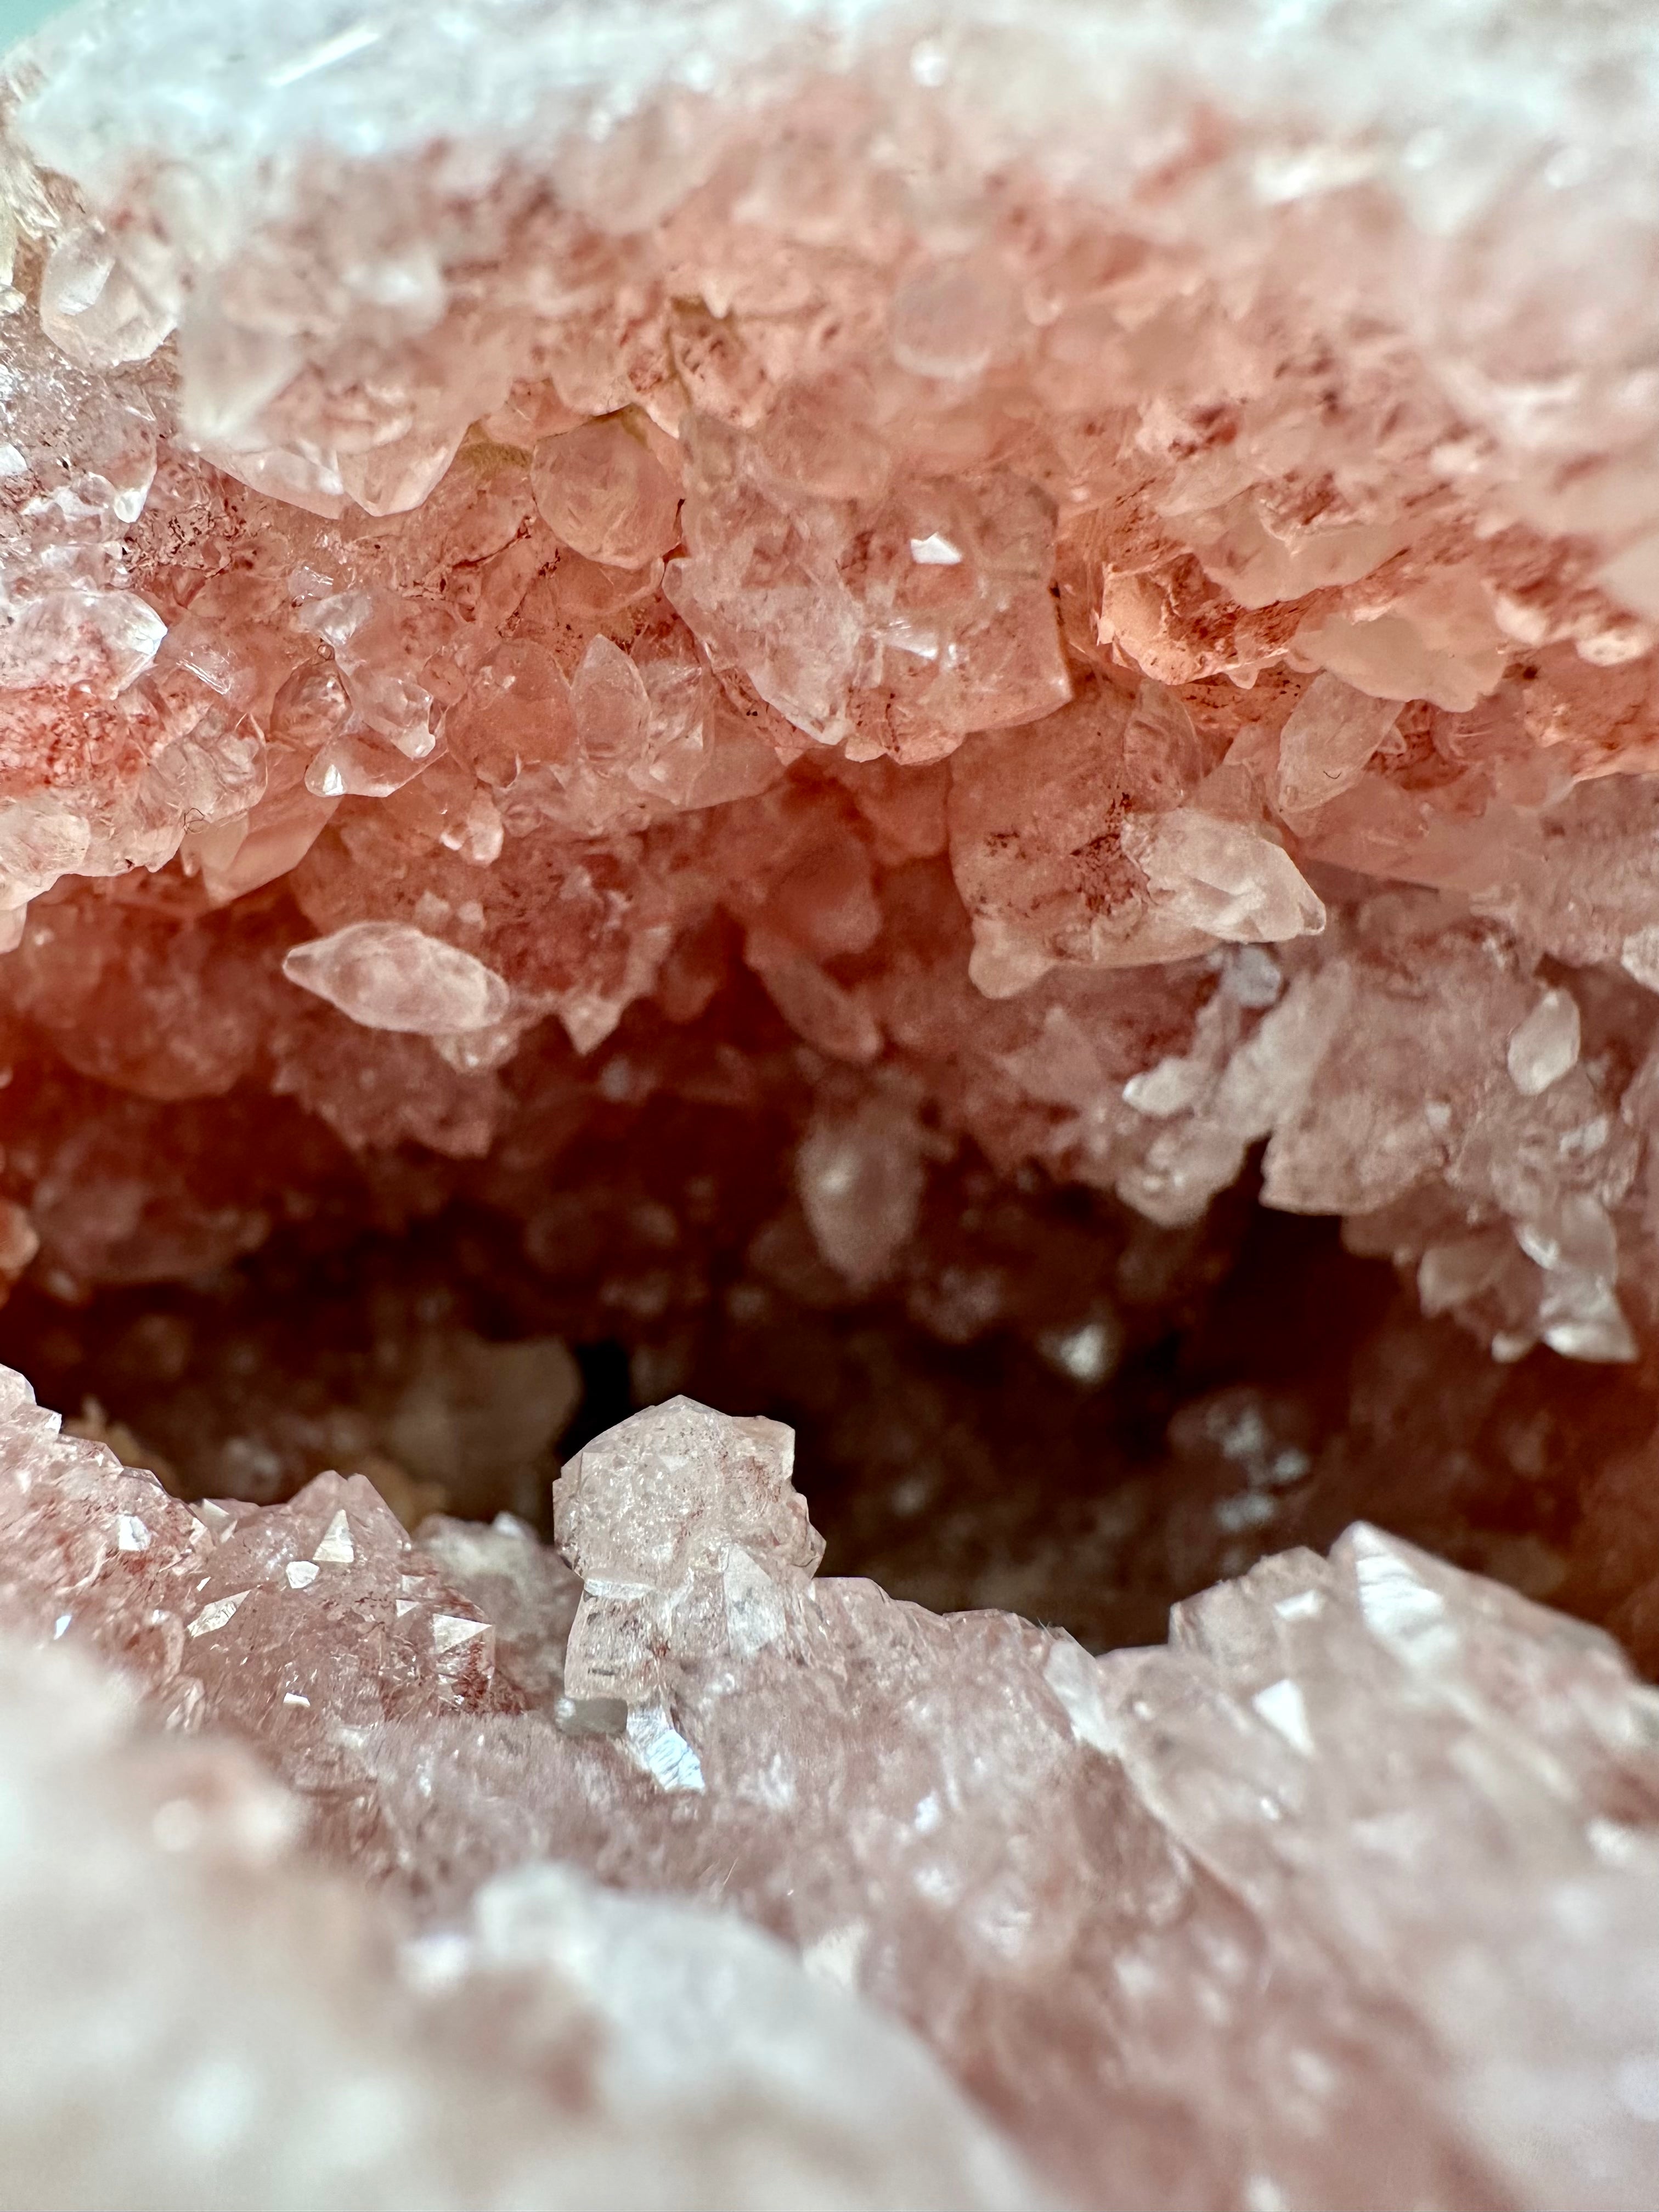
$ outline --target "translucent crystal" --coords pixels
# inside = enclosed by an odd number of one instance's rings
[[[678,539],[678,499],[674,483],[645,444],[615,417],[586,424],[538,442],[532,455],[531,478],[538,512],[556,537],[591,560],[615,568],[637,569],[672,550]]]
[[[501,1019],[511,1000],[504,981],[471,955],[405,924],[361,922],[334,933],[326,938],[295,945],[284,957],[282,970],[289,981],[327,1000],[363,1027],[434,1036],[489,1028]]]
[[[297,2185],[376,2202],[411,2191],[435,2206],[502,2206],[592,2191],[665,2204],[769,2205],[780,2187],[815,2205],[931,2202],[1012,2208],[1042,2201],[1028,2174],[911,2037],[808,1974],[782,1947],[727,1915],[673,1903],[617,1899],[561,1867],[529,1866],[485,1888],[455,1925],[418,1932],[380,1901],[327,1876],[298,1849],[298,1809],[246,1752],[222,1740],[164,1735],[139,1723],[125,1686],[58,1651],[35,1651],[7,1637],[0,1660],[0,1738],[16,1821],[5,1831],[5,1948],[12,1993],[3,2127],[9,2185],[21,2201],[285,2204]],[[298,2130],[288,2100],[297,2094],[308,2118]]]
[[[1133,822],[1125,832],[1124,851],[1141,869],[1165,912],[1176,921],[1218,939],[1245,942],[1274,942],[1323,930],[1326,909],[1279,847],[1248,828],[1190,808],[1178,808],[1145,822]]]
[[[965,2098],[1079,2203],[1646,2203],[1653,2197],[1652,1704],[1610,1648],[1377,1529],[1436,1545],[1613,1623],[1659,1665],[1659,325],[1650,27],[1638,10],[94,3],[9,63],[0,103],[0,1290],[84,1436],[3,1386],[3,1608],[15,1632],[125,1671],[174,1752],[21,1719],[9,1828],[18,2201],[1036,2202],[1039,2187],[977,2129]],[[207,1824],[221,1780],[143,1801],[137,1774],[191,1744],[222,1781],[225,1802],[276,1803],[219,1738],[234,1732],[304,1808],[253,1879],[167,1854]],[[778,1424],[699,1406],[811,1404],[824,1499],[952,1613],[812,1577],[820,1548]],[[566,1339],[648,1409],[586,1445],[559,1480],[568,1565],[529,1519],[578,1387]],[[930,2042],[957,2088],[802,1969],[662,1899],[717,1898]],[[1030,1612],[1057,1585],[1103,1639],[1149,1634],[1170,1591],[1232,1576],[1178,1611],[1168,1647],[1095,1659]],[[348,1358],[327,1286],[400,1238],[409,1281],[362,1289],[374,1325]],[[100,1362],[167,1424],[185,1503],[116,1453],[143,1456]],[[1278,1212],[1341,1218],[1243,1227],[1244,1186]]]
[[[923,1152],[914,1127],[907,1132],[902,1115],[873,1103],[859,1115],[843,1119],[825,1118],[809,1129],[796,1156],[796,1176],[803,1207],[821,1254],[853,1284],[862,1290],[881,1280],[914,1233],[927,1179]]]
[[[70,357],[89,368],[106,368],[149,358],[173,327],[173,314],[148,300],[122,263],[115,242],[95,222],[70,228],[55,241],[42,278],[40,308],[43,327]]]
[[[5,1419],[7,1620],[35,1638],[113,1656],[177,1729],[234,1725],[316,1808],[311,1842],[422,1906],[386,2077],[438,2116],[443,2069],[483,2066],[520,2118],[469,2153],[474,2203],[502,2145],[574,2123],[545,2088],[550,2017],[566,2049],[604,2033],[577,2110],[609,2190],[631,2155],[656,2160],[655,2098],[708,2106],[721,2082],[848,2132],[865,2159],[961,2161],[885,2167],[929,2200],[1003,2203],[1034,2194],[915,2052],[823,1986],[853,1990],[909,2023],[1068,2202],[1186,2203],[1245,2174],[1283,2202],[1574,2202],[1589,2172],[1599,2202],[1641,2203],[1655,2170],[1650,2117],[1630,2093],[1644,2063],[1659,1785],[1659,1708],[1607,1638],[1361,1524],[1330,1555],[1289,1551],[1176,1608],[1168,1646],[1093,1657],[1069,1638],[994,1613],[936,1617],[859,1582],[811,1580],[818,1548],[788,1480],[788,1431],[676,1401],[595,1439],[562,1480],[560,1520],[586,1574],[560,1695],[553,1686],[574,1584],[521,1528],[437,1526],[413,1547],[362,1485],[325,1477],[288,1506],[183,1508],[95,1445],[61,1437],[14,1381]],[[64,1851],[113,1853],[129,1945],[88,1954],[69,1938],[57,1863],[31,1847],[28,1883],[6,1886],[56,1971],[36,1986],[30,2050],[54,2049],[112,1996],[118,1960],[154,1990],[202,1942],[240,1979],[253,2113],[290,2013],[322,2029],[313,1907],[290,1815],[210,1732],[189,1755],[196,1783],[146,1778],[183,1752],[122,1745],[109,1687],[13,1656],[0,1713],[41,1835],[64,1807]],[[665,1596],[655,1617],[653,1702],[611,1729],[575,1675],[594,1623]],[[1301,1476],[1255,1406],[1237,1401],[1205,1416],[1207,1440],[1266,1493]],[[181,2084],[222,2019],[149,2005],[144,2079]],[[233,1832],[259,1854],[261,1911],[247,1912],[247,1876],[204,1885],[190,1855]],[[377,1972],[349,1968],[360,2063],[378,2049]],[[558,1976],[561,2005],[501,2006],[525,1977]],[[540,1710],[478,1656],[489,1644],[538,1680]],[[421,2136],[402,2125],[366,2156],[381,2174]],[[811,1985],[775,1942],[730,1924],[734,1909],[802,1954]],[[137,1881],[129,1866],[140,1844],[181,1877]],[[208,2155],[168,2131],[149,2157]],[[331,1929],[382,1909],[340,1897]],[[797,2153],[768,2136],[769,2186]],[[665,1891],[720,1902],[719,1915],[665,1902]],[[498,2025],[477,2044],[485,1991]],[[95,2128],[76,2154],[108,2155]]]
[[[1316,677],[1291,713],[1280,733],[1276,800],[1286,817],[1313,811],[1358,782],[1372,757],[1399,720],[1394,702],[1374,701],[1326,674]]]
[[[664,1653],[672,1650],[681,1614],[701,1620],[711,1607],[740,1649],[756,1650],[781,1631],[777,1591],[804,1585],[823,1554],[823,1542],[807,1522],[805,1503],[793,1488],[793,1436],[787,1427],[761,1418],[732,1418],[681,1397],[635,1415],[574,1455],[554,1487],[558,1543],[585,1583],[565,1658],[565,1691],[579,1713],[615,1705],[639,1714],[624,1723],[647,1767],[668,1788],[702,1788],[702,1768],[684,1739],[668,1726]]]

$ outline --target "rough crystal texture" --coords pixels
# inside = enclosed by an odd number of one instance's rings
[[[1040,2191],[879,2012],[903,2020],[1066,2201],[1084,2205],[1644,2205],[1659,2171],[1650,2051],[1659,1864],[1659,1703],[1605,1638],[1359,1524],[1331,1553],[1285,1553],[1176,1609],[1167,1647],[1104,1656],[1004,1614],[931,1615],[857,1581],[811,1581],[815,1549],[787,1479],[787,1432],[681,1401],[634,1418],[583,1451],[562,1509],[598,1566],[682,1580],[659,1618],[654,1673],[612,1693],[659,1717],[658,1736],[586,1727],[558,1662],[575,1583],[522,1531],[435,1524],[416,1542],[326,1477],[289,1508],[187,1509],[35,1411],[14,1378],[4,1421],[8,1627],[114,1656],[175,1735],[129,1747],[112,1688],[14,1650],[0,1703],[10,1782],[27,1804],[5,1894],[27,1943],[6,1954],[34,2026],[8,2111],[39,2201],[81,2201],[120,2144],[124,2201],[276,2201],[273,2142],[291,2154],[293,2081],[382,2114],[349,2154],[322,2126],[305,2156],[357,2158],[366,2202],[392,2202],[419,2161],[441,2202],[509,2202],[511,2177],[581,2175],[608,2201],[1036,2203]],[[142,1988],[143,2040],[118,2063],[152,2084],[137,2137],[50,2126],[52,2053]],[[386,1893],[331,1899],[295,1846],[295,1811],[215,1735],[240,1732],[313,1810],[306,1842]],[[129,1935],[106,1948],[62,1877],[61,1856]],[[224,1984],[242,2041],[201,1993]],[[591,1579],[580,1607],[610,1603],[617,1584]]]
[[[566,1648],[563,1723],[625,1736],[648,1771],[667,1786],[701,1790],[704,1780],[695,1751],[672,1725],[666,1662],[686,1640],[749,1656],[782,1632],[779,1592],[805,1586],[824,1550],[791,1482],[794,1440],[790,1430],[767,1419],[725,1417],[682,1397],[641,1413],[578,1452],[554,1486],[555,1529],[560,1547],[584,1583]]]
[[[8,112],[1,897],[16,945],[0,963],[17,1065],[90,1077],[71,1120],[120,1127],[153,1225],[123,1242],[106,1188],[65,1158],[59,1100],[9,1103],[5,1197],[32,1213],[43,1274],[68,1286],[189,1272],[250,1248],[320,1121],[361,1158],[410,1141],[452,1161],[556,1149],[532,1104],[568,1036],[592,1113],[621,1102],[598,1056],[624,1021],[696,1035],[676,1082],[742,1108],[745,973],[818,1060],[832,1094],[798,1127],[807,1222],[826,1265],[863,1290],[903,1241],[926,1153],[890,1120],[892,1162],[853,1174],[886,1223],[850,1231],[825,1194],[823,1125],[871,1131],[895,1098],[1005,1166],[1030,1162],[1176,1225],[1194,1219],[1265,1139],[1269,1206],[1339,1214],[1498,1352],[1631,1361],[1659,1327],[1650,1258],[1654,578],[1659,485],[1651,376],[1650,31],[1633,17],[1469,9],[1431,33],[1441,65],[1424,82],[1415,20],[1055,7],[1035,27],[1000,9],[548,10],[530,1],[434,20],[403,7],[343,33],[322,0],[276,11],[155,0],[73,15],[16,60]],[[176,1190],[177,1117],[130,1111],[246,1090],[293,1103],[301,1120],[212,1199]],[[1170,963],[1150,1024],[1143,969]]]
[[[9,62],[0,100],[0,1276],[59,1371],[99,1340],[175,1395],[173,1496],[111,1407],[62,1433],[15,1378],[0,1388],[0,1593],[17,1636],[90,1648],[202,1761],[186,1786],[74,1671],[7,1659],[9,2115],[19,2201],[1035,2202],[1189,2205],[1651,2203],[1654,1705],[1611,1646],[1370,1526],[1400,1520],[1604,1620],[1659,1664],[1659,1524],[1652,1510],[1659,1232],[1659,407],[1654,27],[1634,9],[1244,6],[502,0],[346,17],[331,0],[101,0]],[[676,1397],[702,1352],[744,1406],[766,1342],[902,1522],[965,1552],[964,1465],[992,1535],[1046,1514],[1042,1434],[1010,1466],[951,1415],[945,1360],[1056,1378],[1073,1458],[1115,1373],[1164,1374],[1142,1406],[1173,1503],[1120,1484],[1040,1536],[1090,1607],[1249,1569],[1177,1611],[1168,1647],[1094,1656],[1006,1610],[935,1615],[817,1565],[785,1429]],[[1337,1375],[1169,1376],[1230,1252],[1226,1196],[1255,1158],[1268,1209],[1331,1217],[1413,1286]],[[328,1346],[327,1271],[374,1237],[431,1238],[471,1282],[538,1278],[530,1318],[385,1294],[367,1350]],[[561,1564],[530,1528],[577,1388],[562,1340],[624,1347],[639,1417],[586,1443],[560,1479]],[[1042,1587],[997,1542],[958,1583],[1036,1612]],[[293,1341],[235,1317],[248,1280],[284,1281]],[[278,1835],[302,1816],[307,1850],[388,1894],[343,1902]],[[828,2005],[735,1911],[866,2001]],[[596,1895],[573,1870],[725,1910]],[[292,1801],[246,1781],[250,1744]]]
[[[924,2204],[1023,2209],[1042,2193],[911,2038],[807,1975],[783,1948],[725,1913],[610,1895],[568,1869],[530,1864],[485,1887],[452,1925],[419,1931],[296,1850],[295,1803],[233,1744],[141,1728],[121,1684],[7,1638],[0,1662],[0,1738],[10,1815],[3,1838],[5,2201],[26,2205],[289,2206],[307,2195],[350,2206],[515,2207],[554,2201],[660,2206]]]

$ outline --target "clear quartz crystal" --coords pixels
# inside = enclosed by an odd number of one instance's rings
[[[283,973],[289,981],[327,1000],[367,1028],[440,1035],[489,1028],[505,1015],[511,996],[503,981],[472,955],[403,924],[363,922],[349,926],[326,938],[296,945],[284,957]]]

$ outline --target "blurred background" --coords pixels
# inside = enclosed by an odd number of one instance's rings
[[[9,46],[53,13],[58,12],[64,0],[0,0],[0,46]],[[141,0],[131,0],[131,4],[141,4]]]

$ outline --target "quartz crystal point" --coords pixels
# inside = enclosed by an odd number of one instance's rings
[[[1643,2208],[1659,2199],[1659,1716],[1616,1644],[1372,1525],[1423,1507],[1449,1547],[1605,1620],[1659,1665],[1659,40],[1637,7],[1182,0],[91,0],[0,64],[0,1294],[21,1281],[41,1360],[114,1342],[127,1376],[181,1378],[168,1485],[95,1404],[68,1431],[0,1368],[0,2203],[502,2205]],[[930,1360],[1025,1360],[1083,1395],[1170,1349],[1226,1263],[1225,1194],[1251,1164],[1268,1209],[1340,1218],[1348,1250],[1392,1262],[1417,1305],[1369,1341],[1372,1449],[1302,1440],[1341,1377],[1158,1404],[1182,1491],[1156,1536],[1181,1589],[1166,1644],[1104,1654],[1004,1610],[929,1611],[819,1565],[787,1426],[683,1395],[699,1346],[781,1340],[902,1522],[951,1555],[969,1513],[935,1478],[953,1422]],[[414,1285],[333,1405],[320,1285],[341,1254],[402,1234]],[[557,1480],[555,1552],[528,1525],[577,1387],[562,1337],[625,1349],[635,1415],[583,1444]],[[502,1249],[537,1277],[536,1318],[504,1346],[423,1287],[428,1248],[509,1313]],[[267,1337],[225,1318],[258,1261],[320,1375],[272,1387]],[[186,1302],[248,1413],[208,1439]],[[1079,1581],[1147,1503],[1093,1497]],[[1472,1527],[1484,1478],[1524,1517],[1531,1534]],[[1008,1558],[972,1587],[1043,1610]],[[1014,1478],[976,1445],[996,1530]],[[738,1360],[727,1404],[781,1404]],[[508,1474],[514,1513],[464,1520]],[[1603,1417],[1564,1364],[1600,1365]]]
[[[143,2172],[182,2172],[204,2199],[272,2147],[264,2084],[307,2056],[340,2098],[368,2068],[391,2115],[363,2160],[377,2203],[410,2158],[455,2171],[454,2107],[495,2114],[453,2202],[491,2202],[492,2176],[583,2157],[603,2197],[747,2202],[756,2161],[803,2202],[1078,2203],[1642,2206],[1659,2167],[1650,2081],[1659,1895],[1659,1704],[1606,1638],[1360,1524],[1331,1553],[1286,1553],[1176,1608],[1167,1647],[1104,1656],[1005,1614],[934,1617],[859,1581],[811,1579],[818,1549],[788,1480],[789,1432],[677,1400],[595,1440],[565,1476],[561,1521],[592,1577],[582,1584],[523,1530],[436,1524],[417,1542],[330,1478],[285,1508],[186,1508],[39,1412],[9,1380],[0,1501],[9,1632],[68,1647],[48,1660],[9,1645],[0,1723],[38,1839],[63,1829],[72,1880],[40,1842],[7,1893],[32,1933],[6,1972],[70,1944],[77,1965],[25,1991],[32,2065],[152,1975],[170,1990],[234,1979],[247,2046],[214,2040],[214,2007],[145,2008]],[[650,1674],[602,1677],[658,1718],[657,1741],[568,1725],[587,1608],[598,1602],[603,1656],[634,1658],[648,1615]],[[320,1856],[384,1888],[329,1909],[362,1924],[321,1978],[309,1960],[322,1896]],[[15,2105],[46,2202],[82,2201],[44,2089]],[[89,1671],[100,1651],[174,1733],[135,1753],[114,1687]],[[113,1952],[88,1935],[73,1880],[120,1896],[131,1933]],[[738,2118],[671,2155],[651,2130],[713,2100]],[[1048,2179],[1038,2185],[945,2089],[936,2060]],[[295,1808],[222,1739],[240,1735],[312,1814],[297,1854]],[[233,1940],[214,1931],[256,1883],[261,1911]],[[405,1990],[398,2020],[385,1948],[401,1928]],[[660,1749],[669,1729],[700,1767],[694,1790]],[[613,1636],[618,1570],[642,1595]],[[933,2062],[875,2015],[906,2021]],[[97,2131],[74,2151],[100,2173]]]
[[[702,1790],[704,1778],[695,1750],[670,1724],[665,1664],[677,1651],[706,1644],[749,1658],[784,1634],[783,1594],[806,1586],[824,1549],[791,1481],[795,1438],[787,1426],[763,1419],[728,1418],[681,1397],[638,1414],[579,1451],[554,1486],[556,1537],[584,1583],[566,1649],[561,1718],[568,1727],[624,1733],[646,1766],[667,1788]]]
[[[501,979],[469,954],[404,925],[364,922],[349,926],[329,937],[293,947],[283,959],[283,971],[287,979],[316,994],[364,1027],[436,1036],[491,1028],[505,1015],[511,996]]]

